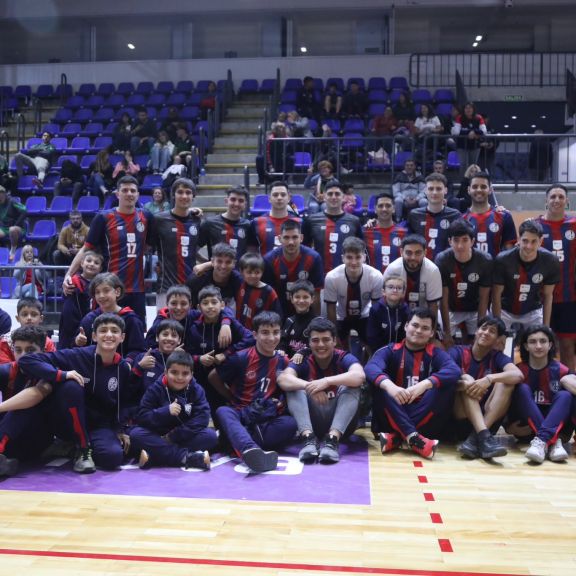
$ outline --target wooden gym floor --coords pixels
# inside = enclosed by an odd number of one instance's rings
[[[87,495],[3,490],[0,483],[0,575],[21,573],[35,575],[187,575],[290,576],[322,574],[451,575],[501,574],[572,576],[576,573],[576,460],[573,456],[566,464],[528,465],[518,447],[496,462],[460,460],[453,446],[441,445],[433,461],[425,461],[404,450],[384,457],[366,430],[361,431],[370,446],[371,505],[361,506],[123,496]]]

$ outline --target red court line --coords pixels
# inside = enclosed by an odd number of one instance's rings
[[[453,549],[449,539],[438,539],[438,541],[440,548],[442,552],[453,552]]]
[[[423,467],[423,462],[421,461],[413,461],[413,465],[414,467],[419,468]]]
[[[530,576],[517,574],[501,573],[468,572],[440,570],[423,570],[352,566],[324,565],[271,562],[266,562],[193,558],[166,557],[114,554],[91,553],[39,550],[0,549],[0,555],[33,556],[57,558],[71,558],[95,560],[118,561],[150,563],[162,563],[196,565],[227,566],[242,568],[298,570],[303,571],[376,574],[387,574],[405,576],[441,576],[445,575],[456,576]],[[449,540],[438,540],[441,547],[447,543],[450,549],[445,551],[452,551]]]
[[[442,524],[443,522],[443,518],[442,520],[441,514],[437,513],[430,513],[430,515],[432,523],[437,524]]]
[[[428,483],[428,481],[427,477],[424,475],[420,476],[418,476],[418,481],[421,483]]]
[[[434,497],[433,493],[429,493],[425,492],[426,493],[423,493],[425,501],[435,501],[435,497]]]

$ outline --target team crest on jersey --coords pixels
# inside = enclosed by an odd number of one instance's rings
[[[239,230],[238,228],[237,234],[239,238],[245,238],[245,230],[241,228]]]
[[[558,392],[560,389],[560,382],[557,380],[554,380],[550,381],[550,387],[553,392]]]
[[[450,222],[446,219],[442,219],[440,222],[440,227],[443,229],[448,229],[450,225]]]
[[[478,281],[479,279],[479,274],[475,273],[472,273],[468,275],[468,280],[473,283]]]
[[[118,386],[118,381],[116,377],[111,377],[108,381],[107,387],[110,392],[113,392],[117,390]]]
[[[198,231],[196,226],[192,225],[189,229],[189,234],[192,236],[196,236],[198,235]]]
[[[184,407],[185,412],[189,417],[192,411],[192,406],[190,403],[186,403]]]
[[[350,232],[350,228],[347,224],[343,224],[340,226],[340,230],[341,232],[346,234]]]
[[[572,230],[567,230],[565,233],[565,237],[566,239],[571,241],[572,239],[573,241],[576,236],[576,233]]]
[[[396,237],[392,239],[392,244],[395,246],[400,246],[401,244],[401,238],[397,237]]]
[[[136,227],[137,231],[141,233],[144,232],[145,228],[144,223],[140,222],[139,221],[136,225]]]
[[[309,275],[308,272],[303,270],[298,273],[298,277],[300,280],[304,280],[308,279]]]
[[[260,298],[256,300],[256,304],[255,302],[257,308],[261,308],[263,305],[263,300]]]
[[[254,371],[250,371],[246,373],[246,379],[248,379],[250,380],[255,378],[256,376],[256,372]]]
[[[497,233],[500,229],[499,223],[493,222],[489,225],[489,230],[494,233]]]
[[[533,275],[532,280],[534,284],[538,284],[542,282],[543,280],[543,275],[538,273]]]

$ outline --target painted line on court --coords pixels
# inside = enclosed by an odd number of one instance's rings
[[[30,556],[69,559],[82,559],[126,562],[157,563],[216,566],[224,566],[240,568],[265,569],[279,569],[299,571],[329,572],[396,575],[401,576],[440,576],[444,575],[457,576],[530,576],[526,575],[505,573],[492,573],[461,571],[433,570],[399,569],[379,567],[348,566],[292,563],[230,560],[222,560],[202,558],[191,558],[133,555],[36,550],[0,549],[0,555],[13,556]],[[448,540],[439,540],[440,545],[451,547]]]

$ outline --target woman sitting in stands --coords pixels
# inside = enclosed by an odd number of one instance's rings
[[[44,292],[45,276],[44,271],[40,268],[31,268],[31,266],[41,266],[43,265],[35,255],[33,248],[29,243],[22,248],[20,260],[16,263],[13,275],[17,282],[11,298],[33,297],[37,298]]]

